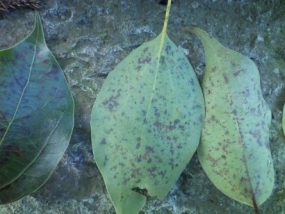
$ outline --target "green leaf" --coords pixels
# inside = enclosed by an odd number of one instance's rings
[[[168,193],[189,161],[196,150],[199,142],[204,114],[204,105],[202,93],[198,81],[192,68],[184,54],[169,38],[166,33],[166,27],[168,16],[166,14],[166,21],[162,33],[154,39],[143,44],[138,48],[132,51],[108,76],[96,100],[92,111],[91,120],[92,139],[94,156],[116,210],[118,214],[129,214],[138,213],[145,203],[146,195],[155,196],[161,199]],[[170,7],[170,0],[168,6],[168,14]]]
[[[0,203],[7,203],[18,199],[37,190],[40,186],[44,184],[56,167],[67,147],[72,133],[74,122],[74,103],[65,79],[63,72],[52,54],[47,47],[45,42],[44,35],[39,15],[37,13],[35,20],[35,26],[31,34],[25,39],[12,48],[0,51],[0,162]]]
[[[269,128],[271,121],[271,112],[262,95],[259,72],[255,64],[248,58],[236,52],[224,47],[216,40],[212,38],[204,31],[198,28],[194,28],[193,33],[197,35],[201,40],[205,49],[206,70],[203,82],[203,89],[205,101],[206,113],[204,127],[202,133],[201,143],[198,149],[198,156],[203,168],[210,179],[218,189],[228,196],[240,202],[256,208],[264,202],[270,195],[272,191],[274,183],[274,174],[273,163],[269,146]]]

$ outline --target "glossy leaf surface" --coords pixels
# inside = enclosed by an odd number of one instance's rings
[[[18,199],[36,190],[45,182],[56,167],[67,147],[69,142],[73,127],[73,115],[74,107],[73,100],[67,85],[63,72],[46,45],[39,15],[36,15],[36,19],[35,26],[31,34],[25,39],[12,48],[0,51],[0,158],[0,203],[7,203]]]
[[[189,161],[198,146],[204,112],[204,106],[202,93],[198,81],[192,68],[184,54],[169,38],[164,27],[164,31],[157,37],[151,41],[145,43],[130,53],[108,76],[96,100],[92,111],[91,120],[93,151],[96,162],[102,174],[108,191],[114,204],[117,213],[122,214],[127,213],[131,214],[139,212],[146,200],[145,194],[162,198],[168,193]]]
[[[194,28],[193,32],[200,38],[205,49],[206,69],[203,84],[203,89],[205,101],[206,116],[202,133],[201,143],[198,149],[198,156],[203,168],[212,182],[226,195],[240,202],[255,207],[263,203],[270,195],[272,191],[274,183],[274,176],[273,163],[269,146],[269,128],[271,121],[271,112],[262,95],[259,72],[255,64],[248,58],[232,50],[225,48],[216,40],[210,37],[207,33],[200,29]]]

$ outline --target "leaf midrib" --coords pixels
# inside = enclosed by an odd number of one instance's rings
[[[158,72],[160,68],[160,63],[163,49],[167,35],[167,29],[170,13],[171,4],[171,0],[168,0],[167,5],[164,23],[162,31],[159,36],[160,37],[161,37],[158,53],[157,58],[156,69],[154,78],[152,86],[152,91],[150,97],[150,98],[147,109],[146,118],[148,118],[150,110],[152,103],[153,98],[155,94],[157,81],[158,73]]]

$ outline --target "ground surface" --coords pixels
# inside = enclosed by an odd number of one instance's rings
[[[86,214],[93,213],[104,214],[115,213],[108,197],[101,177],[93,161],[91,150],[90,132],[89,121],[91,108],[95,99],[108,72],[134,49],[144,42],[158,35],[162,27],[165,7],[155,0],[56,0],[48,0],[46,5],[40,10],[46,35],[46,42],[55,55],[64,71],[76,102],[76,121],[74,133],[69,147],[63,159],[51,179],[38,193],[11,204],[0,207],[0,214]],[[281,123],[282,108],[285,100],[285,0],[250,1],[242,0],[238,1],[228,0],[203,0],[199,1],[185,0],[174,0],[168,31],[170,36],[175,43],[185,49],[185,53],[191,62],[201,80],[204,68],[203,50],[199,42],[187,31],[187,27],[194,25],[200,26],[222,42],[226,46],[247,55],[256,62],[260,70],[264,97],[272,109],[273,117],[271,132],[271,146],[276,172],[276,183],[273,195],[261,208],[261,213],[285,214],[285,139],[282,134]],[[251,209],[226,197],[213,186],[202,170],[195,155],[167,197],[162,201],[150,199],[142,213],[213,214],[233,213],[237,214],[254,213]],[[33,12],[25,9],[4,14],[0,19],[0,48],[6,48],[18,42],[31,31],[33,23]]]

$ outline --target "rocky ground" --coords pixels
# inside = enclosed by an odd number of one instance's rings
[[[58,60],[64,71],[76,102],[76,115],[75,128],[70,145],[63,159],[52,177],[45,186],[36,193],[12,204],[0,206],[0,214],[94,214],[113,214],[114,210],[106,192],[101,176],[98,171],[92,157],[89,123],[91,108],[106,76],[114,67],[135,48],[159,34],[162,27],[165,9],[164,5],[157,0],[55,0],[47,0],[40,12],[43,22],[47,43]],[[271,146],[276,172],[276,183],[273,195],[261,208],[261,213],[272,214],[285,213],[285,139],[282,132],[281,123],[282,110],[285,98],[285,0],[254,0],[250,1],[242,0],[192,0],[174,0],[172,8],[168,32],[173,41],[184,50],[200,79],[203,74],[204,62],[203,50],[198,40],[186,30],[189,26],[196,25],[204,29],[219,40],[224,45],[250,57],[258,66],[260,71],[264,97],[272,109],[273,119],[271,130]],[[252,209],[228,198],[216,189],[203,172],[195,155],[165,200],[149,199],[142,213],[213,214],[220,214],[229,213],[238,214],[253,213]],[[0,48],[6,48],[21,40],[32,30],[33,22],[33,12],[26,9],[21,10],[13,10],[0,16]]]

